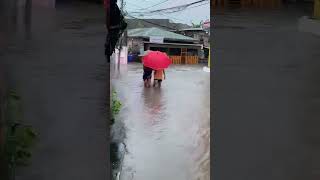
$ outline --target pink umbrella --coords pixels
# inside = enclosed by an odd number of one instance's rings
[[[171,63],[171,61],[167,54],[159,51],[151,51],[147,53],[148,54],[144,56],[142,60],[143,61],[143,65],[147,67],[151,68],[155,70],[159,70],[168,68]]]

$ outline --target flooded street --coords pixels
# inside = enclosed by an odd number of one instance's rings
[[[166,72],[167,79],[163,83],[161,88],[144,88],[142,78],[142,64],[131,64],[121,66],[120,71],[112,71],[112,83],[123,105],[118,120],[123,121],[126,129],[126,136],[125,143],[128,151],[125,156],[120,180],[162,180],[166,179],[171,180],[209,180],[210,156],[210,83],[210,74],[203,71],[201,66],[171,66]]]

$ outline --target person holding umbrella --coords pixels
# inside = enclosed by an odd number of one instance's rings
[[[165,79],[165,73],[164,69],[168,68],[171,63],[171,61],[167,54],[159,51],[150,51],[145,55],[144,55],[142,60],[143,62],[144,67],[147,67],[152,69],[155,71],[154,76],[154,80],[157,81],[157,82],[160,88],[162,80]],[[145,71],[143,72],[148,72],[144,74],[147,74],[151,71]],[[150,85],[150,81],[146,81],[149,82]],[[151,73],[152,75],[152,70]],[[155,87],[155,84],[154,85]]]

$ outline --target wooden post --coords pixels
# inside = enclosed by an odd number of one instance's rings
[[[213,10],[213,14],[217,13],[216,12],[217,6],[217,0],[211,0],[211,7]]]
[[[210,56],[210,50],[211,50],[209,46],[209,50],[208,61],[208,66],[210,69],[210,61],[211,57]]]
[[[320,0],[314,0],[314,18],[319,19],[320,21]]]

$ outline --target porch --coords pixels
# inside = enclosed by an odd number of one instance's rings
[[[172,62],[172,64],[198,64],[199,62],[200,56],[200,52],[202,48],[201,45],[195,44],[191,44],[171,43],[163,43],[159,44],[147,42],[144,42],[145,50],[149,50],[165,52],[170,58]]]

